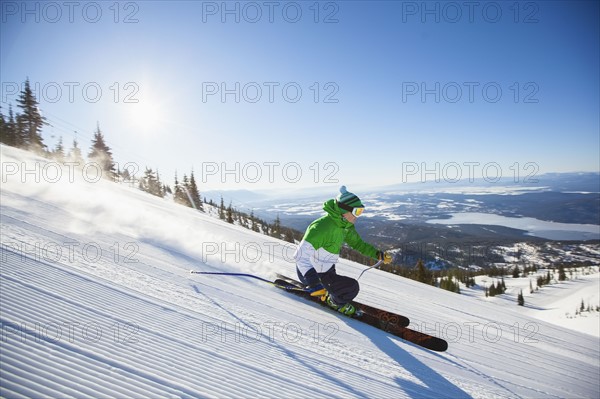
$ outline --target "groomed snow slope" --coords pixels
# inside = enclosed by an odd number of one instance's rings
[[[413,397],[536,398],[596,398],[600,396],[599,338],[548,324],[516,311],[516,306],[504,306],[447,292],[375,270],[363,274],[358,300],[404,314],[411,318],[411,326],[440,335],[450,342],[449,350],[442,354],[425,350],[288,294],[257,280],[232,277],[190,275],[189,270],[248,272],[268,277],[278,272],[293,276],[292,246],[118,184],[95,180],[81,171],[63,170],[59,180],[47,161],[18,150],[2,146],[1,237],[1,397],[168,397],[172,398],[225,397],[350,397],[395,398]],[[365,267],[344,260],[338,265],[339,273],[357,276]]]

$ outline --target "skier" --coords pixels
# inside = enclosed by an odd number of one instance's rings
[[[369,257],[380,260],[387,264],[391,263],[392,259],[390,254],[380,250],[362,240],[355,228],[354,224],[356,220],[364,211],[364,206],[359,198],[355,194],[348,192],[345,186],[341,186],[339,195],[335,198],[327,200],[323,206],[326,215],[312,222],[308,227],[303,238],[294,255],[298,276],[301,282],[306,285],[312,296],[318,296],[330,306],[340,312],[351,316],[356,312],[356,308],[350,303],[357,295],[359,291],[359,285],[357,280],[346,276],[338,275],[335,266],[342,246],[345,242],[352,248]]]

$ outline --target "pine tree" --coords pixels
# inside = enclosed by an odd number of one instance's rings
[[[161,182],[159,177],[158,172],[154,172],[151,168],[146,168],[144,175],[140,180],[139,187],[141,190],[162,198],[164,195],[163,186]]]
[[[18,105],[23,112],[17,116],[18,127],[21,129],[19,133],[23,135],[24,141],[21,145],[28,149],[41,154],[46,150],[41,135],[41,130],[43,126],[48,124],[45,118],[40,114],[39,105],[30,87],[29,79],[27,78],[24,85],[24,89],[21,91],[20,96],[17,100]]]
[[[78,146],[78,142],[75,138],[73,141],[72,147],[67,156],[69,162],[73,163],[75,167],[83,167],[85,162],[83,158],[81,150]]]
[[[181,185],[181,193],[182,191],[181,200],[181,204],[182,204],[188,207],[193,207],[192,203],[190,200],[190,183],[189,179],[185,173],[183,177]]]
[[[460,293],[460,287],[458,283],[451,277],[443,277],[440,281],[440,288],[453,292],[458,293]]]
[[[281,221],[278,213],[276,217],[276,218],[271,228],[271,235],[276,238],[282,238],[280,237],[281,233]]]
[[[65,160],[65,155],[62,136],[59,139],[59,140],[51,154],[54,159],[62,164]]]
[[[533,288],[531,278],[529,282],[530,283],[529,285],[530,289],[530,293],[532,294],[534,293],[534,289]]]
[[[105,177],[112,180],[116,177],[115,165],[113,160],[112,153],[110,149],[105,142],[104,137],[97,123],[97,128],[94,134],[90,153],[88,157],[90,161],[99,164],[104,176]]]
[[[416,276],[415,280],[423,283],[430,284],[432,280],[431,276],[432,276],[430,271],[425,267],[424,262],[420,259],[419,259],[416,266]]]
[[[520,270],[518,265],[515,265],[514,269],[513,270],[512,277],[515,278],[519,278],[520,276]]]
[[[492,266],[492,267],[488,269],[488,273],[487,273],[489,277],[495,277],[501,274],[501,273],[497,266],[495,265]]]
[[[186,205],[187,207],[187,197],[183,190],[181,185],[179,181],[178,182],[177,172],[175,172],[174,191],[174,193],[173,198],[175,202],[179,204]]]
[[[244,214],[241,212],[236,212],[237,218],[238,216],[238,221],[239,225],[245,228],[249,228],[248,221]]]
[[[225,212],[224,200],[222,196],[221,197],[219,209],[219,219],[224,220],[225,220]]]
[[[193,170],[192,170],[189,183],[188,190],[192,204],[192,206],[196,208],[198,210],[203,211],[202,199],[201,198],[196,182]]]
[[[164,185],[161,181],[160,178],[160,174],[158,170],[158,168],[155,173],[156,182],[154,187],[153,188],[156,195],[162,198],[165,196]]]
[[[257,220],[253,210],[251,210],[251,212],[249,216],[250,229],[255,232],[259,232],[259,230]]]
[[[294,238],[294,234],[292,230],[293,229],[286,228],[283,230],[284,236],[284,238],[283,238],[286,242],[293,243],[295,242]]]
[[[6,144],[16,147],[20,147],[23,146],[24,142],[21,132],[18,127],[12,108],[12,105],[9,105],[9,112],[8,119],[6,122],[7,141]]]
[[[121,172],[119,174],[123,182],[128,182],[131,180],[131,176],[128,169],[126,168]]]
[[[525,304],[523,293],[521,289],[518,295],[518,305],[520,306],[524,306],[524,302]]]
[[[474,276],[470,276],[467,281],[467,287],[474,287],[476,284]]]
[[[9,109],[8,120],[0,111],[0,142],[13,147],[21,146],[21,141],[17,129],[14,116],[12,109],[12,105],[9,105]]]
[[[234,222],[234,210],[233,210],[231,202],[227,208],[226,213],[226,219],[228,223],[233,224]]]
[[[9,134],[9,132],[7,128],[7,122],[2,112],[1,111],[1,106],[0,109],[0,143],[4,143],[7,144],[7,141],[10,141]]]
[[[502,294],[505,292],[506,288],[503,284],[503,282],[497,281],[490,286],[489,291],[489,296],[494,296]]]
[[[563,264],[560,264],[558,268],[558,275],[559,273],[558,280],[560,281],[564,281],[567,279]]]

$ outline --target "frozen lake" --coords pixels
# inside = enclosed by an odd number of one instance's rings
[[[551,222],[528,217],[508,217],[499,215],[473,212],[474,213],[452,213],[450,219],[432,219],[427,221],[428,223],[453,225],[464,224],[497,225],[527,231],[529,235],[556,240],[583,240],[600,239],[600,225],[588,224],[578,224]]]

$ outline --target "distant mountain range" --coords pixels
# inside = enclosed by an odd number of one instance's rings
[[[451,236],[460,240],[479,239],[520,239],[538,236],[542,238],[579,240],[600,239],[600,173],[553,173],[541,175],[525,183],[506,178],[493,183],[483,179],[465,180],[454,183],[443,181],[439,182],[409,183],[356,191],[368,208],[357,225],[358,231],[393,245],[391,241],[404,242],[408,239],[437,240]],[[206,192],[205,196],[219,202],[221,194],[228,205],[230,201],[240,209],[252,209],[254,213],[267,220],[273,220],[278,215],[284,225],[301,230],[322,213],[322,203],[337,194],[338,186],[320,187],[311,189],[280,192],[274,191],[244,191],[218,192],[219,197],[214,198],[216,193]],[[448,225],[437,225],[426,222],[433,220],[448,219],[453,215],[464,213],[499,215],[509,218],[531,218],[547,222],[566,223],[572,226],[558,226],[554,233],[545,235],[520,228],[512,228],[510,223],[487,226],[485,220],[467,223],[455,227],[450,235]],[[598,225],[598,229],[590,228],[577,225]]]

